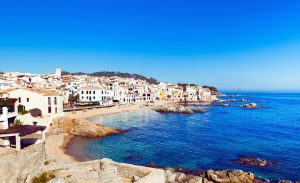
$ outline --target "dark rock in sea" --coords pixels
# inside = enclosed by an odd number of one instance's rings
[[[245,104],[241,106],[241,108],[252,109],[254,109],[259,108],[256,103],[252,103],[248,104]]]
[[[236,162],[238,163],[248,165],[259,167],[264,167],[268,165],[269,166],[273,166],[277,164],[276,162],[267,160],[263,160],[256,158],[246,157],[242,157]]]

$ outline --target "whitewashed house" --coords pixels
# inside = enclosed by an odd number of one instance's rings
[[[103,105],[105,106],[112,105],[113,101],[113,91],[105,88],[87,87],[86,88],[82,88],[78,90],[79,96],[79,101],[82,102],[88,102],[86,103],[93,102],[99,102],[99,105]]]
[[[18,98],[17,105],[21,105],[24,106],[25,110],[29,111],[31,109],[37,108],[41,110],[43,116],[45,115],[49,115],[63,113],[63,97],[55,90],[37,89],[26,88],[22,89],[16,89],[8,92],[8,96],[11,98]]]

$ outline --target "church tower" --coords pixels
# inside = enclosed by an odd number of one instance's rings
[[[56,67],[55,76],[60,79],[61,77],[61,73],[62,71],[60,67]]]

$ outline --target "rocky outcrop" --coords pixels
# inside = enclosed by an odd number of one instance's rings
[[[174,113],[189,114],[198,113],[202,113],[207,112],[203,109],[190,109],[182,106],[178,107],[172,106],[161,106],[155,109],[155,111],[162,113]]]
[[[67,133],[71,135],[86,137],[104,137],[109,135],[123,133],[123,131],[121,130],[107,127],[101,124],[95,124],[90,122],[90,121],[83,119],[75,119],[68,117],[58,117],[53,120],[50,126],[49,132],[55,134],[63,133]]]
[[[259,158],[246,157],[242,157],[237,161],[236,161],[237,163],[242,164],[254,166],[259,167],[264,167],[269,165],[270,166],[275,166],[277,163],[273,161],[258,159]]]
[[[208,170],[206,176],[206,178],[210,181],[217,183],[251,183],[258,182],[258,180],[256,180],[255,175],[249,172],[244,172],[240,170],[226,170],[218,171]]]
[[[226,170],[218,171],[210,170],[206,171],[200,170],[199,171],[195,170],[188,170],[182,169],[178,168],[180,169],[167,169],[165,170],[166,178],[170,183],[260,183],[261,181],[257,179],[256,179],[255,175],[249,172],[244,172],[240,170]]]
[[[248,104],[245,104],[241,106],[241,108],[254,109],[258,108],[258,107],[256,103],[252,103]]]
[[[267,165],[267,160],[262,160],[248,157],[244,157],[240,159],[240,161],[241,163],[255,166],[263,167]]]

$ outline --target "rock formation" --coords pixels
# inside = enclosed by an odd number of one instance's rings
[[[69,117],[59,117],[54,119],[50,126],[49,132],[52,133],[56,134],[63,133],[67,133],[71,135],[86,137],[104,137],[113,134],[118,134],[124,132],[121,130],[107,127],[101,124],[95,124],[90,122],[90,121],[83,119],[73,119]]]
[[[238,163],[248,165],[260,167],[264,167],[268,165],[271,166],[275,166],[277,163],[273,161],[266,160],[262,160],[257,158],[247,157],[242,157],[237,161],[236,162]]]
[[[189,114],[198,113],[202,113],[207,112],[203,109],[190,109],[182,106],[178,107],[172,106],[161,106],[155,109],[155,111],[162,113],[174,113]]]
[[[253,109],[258,108],[257,104],[255,103],[251,103],[249,104],[245,104],[240,107],[242,108]]]

